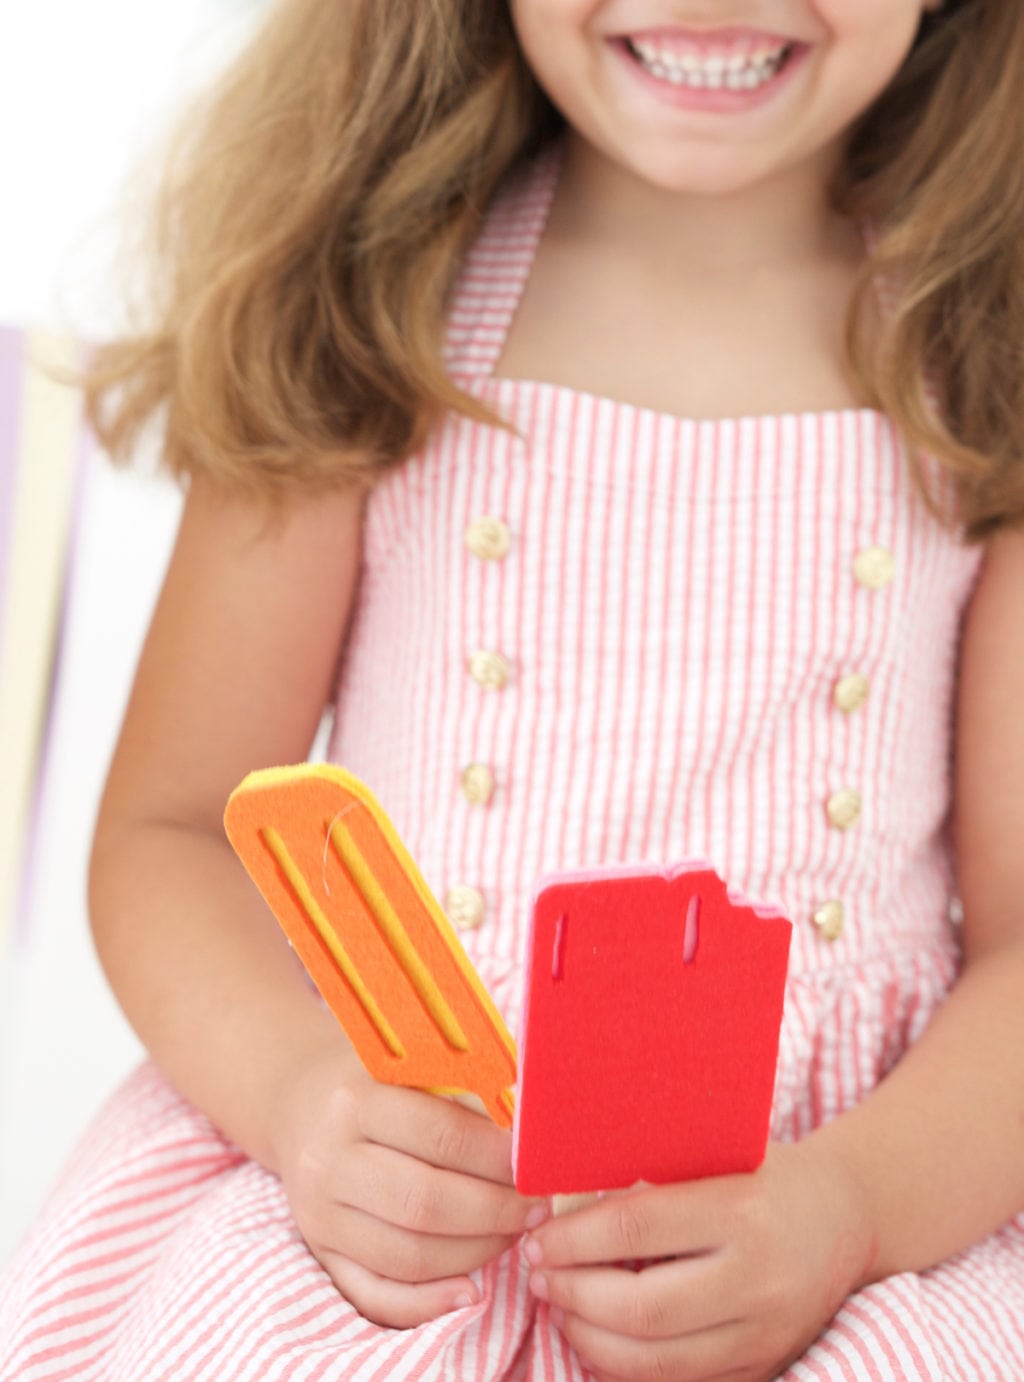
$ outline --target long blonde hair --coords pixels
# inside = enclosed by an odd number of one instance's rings
[[[168,167],[149,237],[155,294],[146,328],[99,349],[86,382],[90,417],[111,454],[126,457],[149,419],[163,417],[167,466],[273,494],[294,485],[326,486],[397,463],[416,449],[446,410],[487,415],[445,375],[442,358],[444,313],[454,277],[499,182],[558,133],[562,120],[534,81],[519,51],[504,0],[279,0],[259,34],[184,129]],[[891,415],[916,452],[933,454],[955,482],[960,520],[973,537],[1024,514],[1024,9],[1005,0],[948,0],[945,9],[926,17],[914,49],[892,85],[855,128],[833,195],[843,211],[872,220],[881,233],[849,312],[848,350],[866,401]],[[866,331],[868,288],[878,272],[900,289],[880,332]],[[935,382],[940,407],[929,396],[924,379]]]

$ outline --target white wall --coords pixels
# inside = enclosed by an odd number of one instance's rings
[[[258,4],[251,0],[7,0],[0,8],[0,181],[5,206],[0,223],[0,320],[50,322],[62,299],[84,314],[86,328],[103,327],[114,307],[102,274],[113,244],[110,213],[129,173],[191,91],[197,88],[243,34]]]
[[[134,475],[115,475],[98,459],[86,476],[67,641],[61,667],[40,831],[22,944],[0,944],[0,1267],[28,1226],[68,1150],[102,1097],[138,1057],[138,1046],[105,988],[92,952],[84,911],[85,865],[93,814],[141,638],[173,534],[178,502],[172,487]],[[258,5],[237,0],[9,0],[0,5],[0,322],[75,327],[96,338],[119,319],[117,292],[108,273],[118,245],[115,207],[127,175],[175,109],[243,36]],[[0,942],[11,931],[10,919],[0,917]]]

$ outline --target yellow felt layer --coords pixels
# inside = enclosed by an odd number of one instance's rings
[[[453,930],[379,803],[365,785],[339,766],[305,764],[254,772],[232,793],[224,818],[230,840],[370,1072],[384,1081],[432,1090],[460,1090],[475,1093],[498,1124],[510,1126],[516,1065],[515,1044]]]

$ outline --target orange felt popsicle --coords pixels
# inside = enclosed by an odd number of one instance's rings
[[[322,763],[255,771],[231,794],[224,817],[227,836],[371,1075],[384,1082],[446,1093],[476,1093],[495,1123],[512,1126],[516,1046],[453,930],[385,813],[368,788],[345,769]]]

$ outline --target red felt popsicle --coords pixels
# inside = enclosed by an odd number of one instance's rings
[[[665,871],[645,866],[553,876],[541,881],[535,894],[529,948],[514,1135],[515,1184],[523,1194],[540,1195],[615,1189],[641,1181],[661,1183],[755,1169],[764,1158],[775,1075],[791,925],[776,909],[757,906],[732,893],[708,865],[690,863]]]

